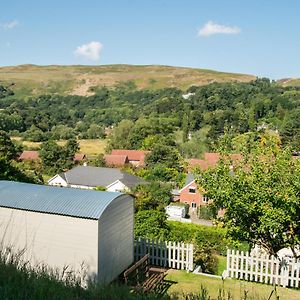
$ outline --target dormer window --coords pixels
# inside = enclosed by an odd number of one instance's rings
[[[195,194],[196,192],[196,187],[191,186],[190,188],[189,186],[189,193]]]

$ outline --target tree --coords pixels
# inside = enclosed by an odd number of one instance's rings
[[[9,160],[17,158],[18,152],[14,144],[11,140],[9,136],[6,132],[2,131],[0,131],[0,157],[3,157]]]
[[[149,210],[154,209],[163,210],[171,201],[171,186],[168,184],[164,184],[157,182],[150,182],[152,183],[142,185],[138,185],[133,192],[135,196],[135,206],[136,210]]]
[[[167,240],[170,230],[167,221],[166,213],[155,210],[143,210],[145,211],[140,211],[136,213],[135,218],[135,227],[134,229],[135,237],[145,237],[153,239],[158,239]]]
[[[147,166],[151,168],[158,164],[161,164],[168,168],[172,168],[180,172],[181,171],[183,170],[182,159],[177,149],[173,147],[164,144],[158,143],[153,148],[151,152],[146,156],[146,160],[145,161]]]
[[[123,120],[115,127],[109,137],[109,143],[108,148],[113,149],[131,149],[130,144],[128,140],[128,137],[134,125],[133,121],[127,120]]]
[[[0,157],[0,180],[20,181],[23,182],[34,183],[34,179],[28,176],[16,167],[12,165],[12,163],[4,157]]]
[[[80,150],[80,147],[78,141],[74,138],[70,138],[72,139],[69,139],[64,147],[63,147],[65,151],[66,157],[67,160],[72,161],[73,161],[74,157],[76,153],[76,152]]]
[[[225,208],[226,212],[224,218],[224,223],[228,231],[228,235],[234,240],[239,241],[246,241],[252,245],[256,244],[262,247],[270,254],[275,255],[281,248],[290,247],[294,252],[300,241],[300,160],[292,158],[289,150],[282,150],[271,148],[262,147],[259,151],[254,152],[232,170],[230,161],[225,156],[215,169],[211,169],[201,174],[198,180],[198,184],[206,191],[206,195],[212,200],[216,208]]]

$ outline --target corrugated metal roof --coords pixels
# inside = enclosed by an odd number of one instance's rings
[[[5,181],[0,181],[0,207],[5,207],[44,213],[70,216],[82,218],[99,219],[106,208],[112,201],[122,195],[122,193],[114,192],[105,192],[67,188],[55,187],[15,182]]]

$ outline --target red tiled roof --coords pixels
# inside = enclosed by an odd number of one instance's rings
[[[85,159],[86,155],[82,153],[76,153],[74,157],[74,161],[83,161],[81,160]]]
[[[22,160],[37,160],[41,157],[39,157],[39,152],[37,151],[23,151],[20,156],[19,159]]]
[[[189,170],[190,170],[196,167],[200,167],[201,170],[206,170],[208,167],[208,165],[206,161],[205,160],[197,159],[190,159],[186,160],[188,164]]]
[[[140,150],[133,150],[117,149],[113,149],[111,153],[113,155],[125,155],[127,156],[129,161],[139,161],[144,162],[145,156],[146,154],[150,153],[150,151]]]
[[[234,161],[239,161],[243,159],[243,156],[240,154],[230,154],[230,156],[233,162]]]
[[[204,155],[204,159],[207,163],[207,164],[211,166],[216,164],[220,158],[220,153],[212,153],[206,152]]]
[[[129,162],[127,155],[105,155],[104,157],[106,165],[111,166],[124,166],[125,164]]]
[[[189,165],[189,169],[191,169],[198,166],[199,168],[200,166],[201,170],[206,170],[208,167],[215,166],[220,158],[221,158],[221,154],[219,153],[210,153],[206,152],[204,155],[204,160],[198,159],[188,159],[187,161]],[[242,160],[243,156],[240,154],[229,154],[230,157],[233,162],[237,162],[236,161]]]

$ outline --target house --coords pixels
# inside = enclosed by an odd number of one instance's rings
[[[106,166],[113,167],[123,167],[127,164],[129,163],[128,156],[126,155],[114,155],[110,154],[112,155],[105,155],[104,158]]]
[[[110,283],[133,262],[134,244],[133,228],[134,222],[134,207],[133,198],[127,194],[63,188],[6,181],[0,181],[0,229],[1,251],[8,249],[16,253],[24,252],[22,258],[32,266],[45,265],[62,272],[67,265],[67,271],[72,270],[78,275],[86,272],[87,278],[102,283]]]
[[[99,187],[106,188],[107,191],[129,191],[138,185],[144,183],[141,179],[128,173],[122,171],[116,168],[93,167],[91,166],[78,166],[66,172],[58,174],[51,178],[48,182],[49,185],[56,186],[77,188],[86,189],[93,189]]]
[[[209,204],[209,200],[197,186],[193,173],[194,168],[200,168],[200,170],[204,171],[211,167],[213,167],[217,164],[221,157],[221,153],[215,153],[205,152],[204,155],[204,159],[190,159],[186,160],[188,167],[188,173],[184,187],[179,190],[173,190],[173,200],[182,202],[190,205],[190,212],[195,213],[198,207],[202,206],[206,206]],[[242,154],[228,154],[233,164],[236,163],[242,159]],[[218,213],[219,217],[224,215],[224,210],[220,210]]]
[[[40,160],[40,156],[38,151],[30,151],[24,150],[19,157],[19,160],[22,161],[35,161]],[[76,153],[73,160],[78,163],[82,161],[86,158],[86,155],[82,153]]]
[[[186,180],[184,186],[179,190],[178,191],[178,198],[181,203],[189,204],[191,213],[192,212],[196,212],[198,207],[204,205],[208,205],[208,199],[205,195],[204,197],[203,194],[199,189],[197,186],[193,173],[189,173],[186,178]]]
[[[82,153],[77,153],[74,155],[74,159],[73,160],[78,163],[83,161],[84,159],[85,161],[86,155]]]
[[[212,167],[216,165],[220,159],[221,158],[221,154],[219,153],[215,153],[208,152],[204,153],[204,159],[197,159],[193,158],[191,159],[187,159],[186,161],[188,165],[188,171],[190,172],[195,168],[197,167],[204,171],[205,170],[206,170],[210,167]],[[242,160],[243,156],[240,154],[229,154],[229,156],[232,161],[232,163],[236,163],[241,160]]]
[[[21,161],[36,161],[40,159],[39,154],[39,152],[37,151],[24,151],[20,154],[19,159]]]
[[[141,167],[145,165],[145,159],[146,155],[150,153],[150,151],[140,150],[133,150],[117,149],[113,149],[111,153],[111,155],[127,156],[129,163],[133,164],[134,166]]]

